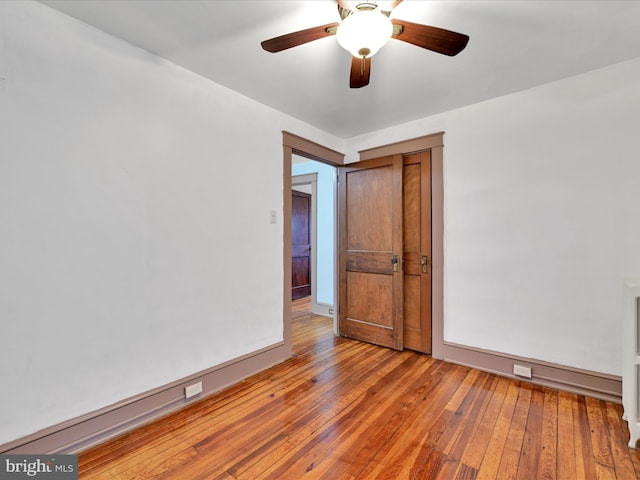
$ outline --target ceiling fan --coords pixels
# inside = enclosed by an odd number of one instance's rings
[[[275,53],[316,40],[333,35],[337,36],[338,43],[352,54],[350,81],[350,88],[360,88],[369,84],[371,64],[371,58],[391,37],[444,55],[455,56],[465,48],[470,38],[466,35],[435,27],[390,18],[391,11],[403,0],[381,1],[357,1],[337,0],[341,21],[294,32],[263,41],[261,45],[264,50]]]

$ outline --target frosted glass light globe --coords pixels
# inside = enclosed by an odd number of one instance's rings
[[[339,26],[336,33],[338,43],[355,57],[370,57],[377,53],[380,48],[385,45],[390,38],[393,32],[393,27],[390,19],[384,14],[377,10],[365,10],[363,11],[357,11],[346,17]]]

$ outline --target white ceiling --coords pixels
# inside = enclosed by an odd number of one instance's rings
[[[351,56],[337,44],[335,37],[329,37],[274,54],[261,50],[260,41],[290,32],[337,21],[339,17],[335,0],[285,1],[247,0],[224,1],[190,0],[40,0],[45,4],[154,53],[216,82],[337,136],[345,138],[475,103],[640,56],[640,1],[586,0],[507,0],[427,1],[405,0],[394,10],[392,17],[453,30],[471,36],[467,48],[456,57],[444,56],[392,39],[372,60],[370,85],[361,89],[349,89],[348,82]]]

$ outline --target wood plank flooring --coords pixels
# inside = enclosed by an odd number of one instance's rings
[[[556,479],[636,479],[640,464],[639,452],[626,446],[628,432],[621,405],[536,386],[436,360],[410,351],[398,352],[334,336],[330,319],[308,313],[308,299],[294,302],[294,358],[160,420],[80,454],[79,459],[80,479],[160,480],[309,479],[349,480],[358,479]]]

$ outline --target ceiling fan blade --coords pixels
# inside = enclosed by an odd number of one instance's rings
[[[339,24],[336,22],[299,31],[287,34],[261,42],[262,48],[268,52],[275,53],[335,34],[335,29]]]
[[[393,25],[402,25],[402,32],[391,37],[438,53],[450,56],[454,56],[461,52],[466,46],[469,40],[469,36],[462,34],[435,27],[423,25],[397,19],[392,19]]]
[[[352,57],[351,71],[350,78],[350,88],[360,88],[365,86],[369,84],[371,62],[371,58],[369,57],[366,58]]]

